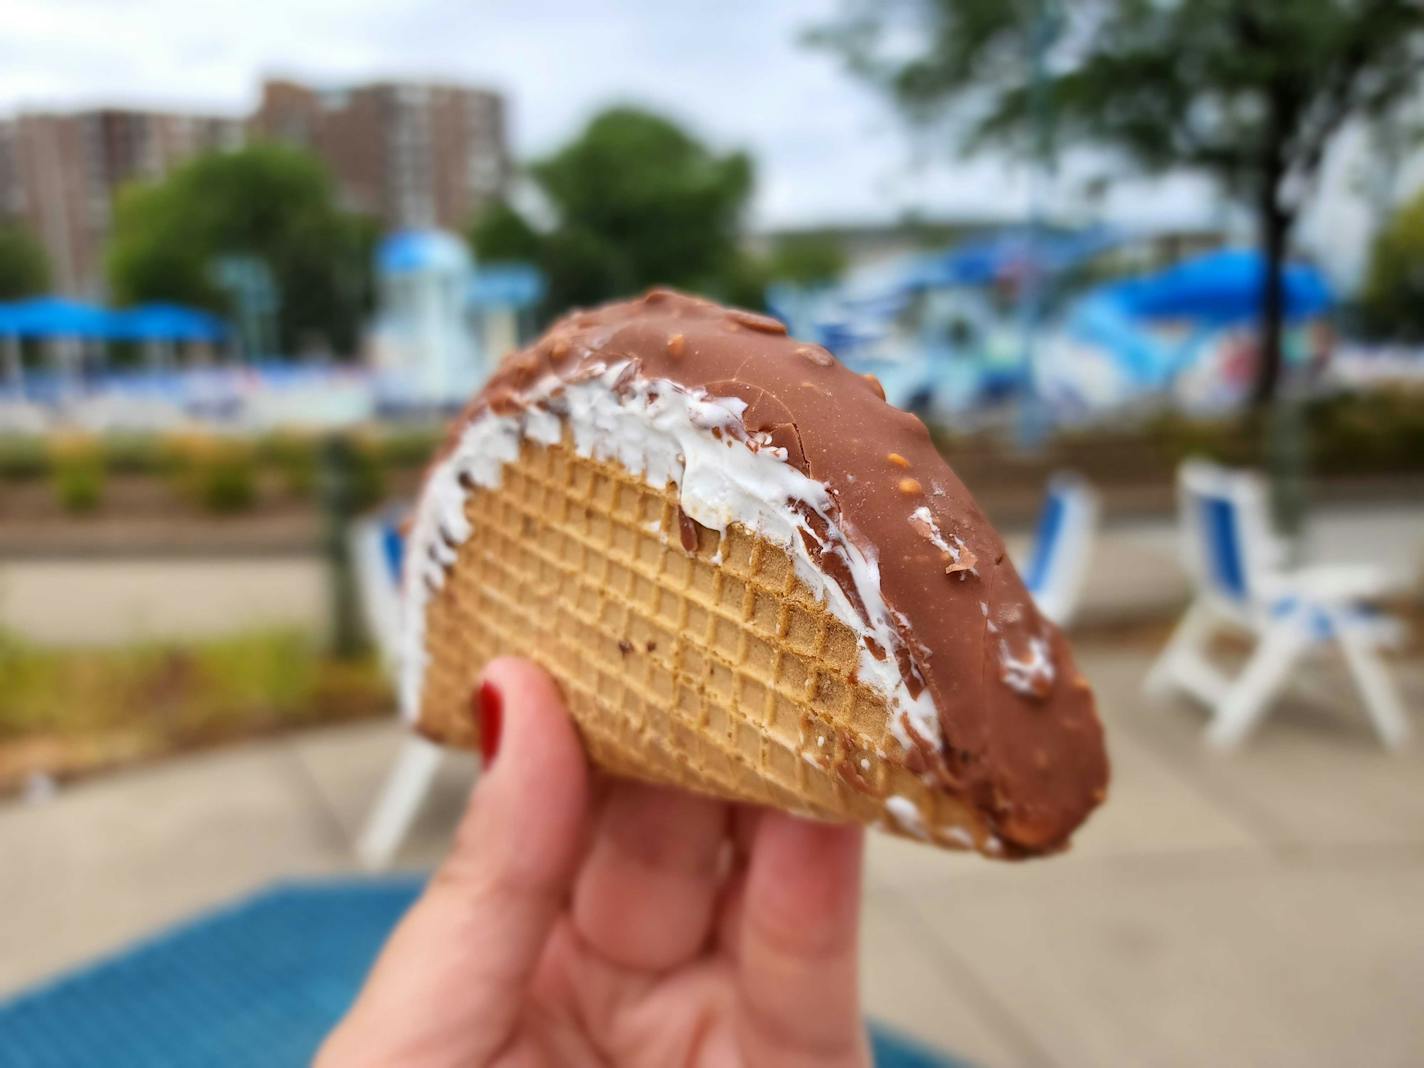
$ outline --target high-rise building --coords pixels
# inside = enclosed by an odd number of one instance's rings
[[[319,90],[275,79],[264,84],[260,107],[248,120],[110,109],[65,113],[35,112],[0,121],[0,221],[16,221],[36,236],[46,248],[56,289],[74,294],[98,297],[103,291],[103,246],[109,232],[115,193],[127,181],[159,179],[195,153],[239,146],[251,135],[304,147],[320,157],[331,172],[344,207],[377,217],[387,228],[418,227],[464,228],[472,213],[504,192],[511,171],[502,98],[493,92],[447,84],[379,83],[338,90]]]
[[[242,144],[244,125],[236,119],[111,109],[98,109],[69,113],[28,113],[0,122],[0,219],[14,220],[34,234],[45,247],[56,288],[75,294],[97,295],[102,288],[102,253],[111,222],[114,195],[129,181],[159,179],[193,154]]]
[[[462,230],[474,211],[504,193],[511,169],[502,98],[493,92],[448,84],[382,82],[342,89],[317,90],[288,81],[270,80],[264,84],[261,104],[251,121],[253,134],[305,147],[323,159],[331,171],[347,208],[376,216],[389,228],[428,227]]]

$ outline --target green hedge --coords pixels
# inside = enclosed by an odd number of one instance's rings
[[[1339,473],[1360,470],[1383,473],[1424,471],[1424,389],[1397,388],[1325,399],[1313,403],[1307,412],[1314,467],[1322,473]]]
[[[1403,474],[1424,471],[1424,389],[1392,388],[1360,393],[1344,393],[1307,401],[1302,412],[1311,471],[1323,475]],[[1238,466],[1264,466],[1265,435],[1249,419],[1217,420],[1191,419],[1174,413],[1156,417],[1128,436],[1137,436],[1160,451],[1169,463],[1195,454]]]
[[[258,441],[258,454],[264,465],[277,473],[284,492],[290,497],[298,499],[310,499],[316,490],[318,463],[318,442],[312,436],[295,432],[279,432]]]
[[[313,493],[322,436],[312,433],[283,430],[245,440],[250,445],[259,469],[277,473],[285,488],[297,497]],[[106,471],[124,474],[171,474],[174,458],[173,442],[217,437],[205,433],[180,435],[124,433],[85,436],[101,454]],[[353,431],[353,438],[371,461],[389,469],[422,469],[445,436],[442,427],[386,428]],[[47,478],[55,464],[50,438],[26,434],[0,433],[0,482]]]
[[[0,483],[49,479],[63,508],[76,513],[91,510],[101,504],[106,480],[111,475],[150,475],[168,480],[176,495],[196,508],[217,513],[241,512],[256,505],[268,490],[295,500],[314,501],[321,485],[323,435],[280,430],[254,439],[206,433],[165,434],[57,435],[49,437],[14,434],[0,434]],[[378,504],[387,494],[392,471],[417,471],[423,468],[443,438],[443,428],[359,429],[348,434],[352,506],[361,509]]]
[[[8,433],[0,436],[0,480],[41,479],[51,469],[45,438],[31,435]]]
[[[157,474],[170,478],[183,496],[201,508],[230,513],[253,505],[269,481],[290,499],[313,500],[319,487],[322,439],[318,434],[280,431],[250,440],[212,436],[112,435],[82,439],[85,447],[32,436],[0,435],[0,482],[50,477],[64,506],[79,511],[98,505],[107,474]],[[1311,470],[1320,475],[1382,475],[1424,472],[1424,388],[1395,387],[1319,398],[1307,403],[1305,413]],[[1145,477],[1190,455],[1201,455],[1236,465],[1261,466],[1263,436],[1249,418],[1207,419],[1164,413],[1124,425],[1088,427],[1065,432],[1048,445],[1050,461],[1083,465],[1089,474],[1104,455],[1118,457],[1123,478]],[[361,429],[351,434],[353,496],[358,508],[374,504],[384,496],[391,472],[421,470],[444,438],[443,427]],[[937,443],[950,456],[1009,454],[1009,445],[989,437],[962,437],[942,427],[933,429]]]
[[[180,489],[188,499],[205,511],[221,514],[229,514],[247,510],[256,502],[258,494],[258,470],[256,450],[251,442],[230,438],[195,439],[180,446],[176,452],[176,478]]]
[[[50,443],[49,456],[50,472],[57,498],[64,511],[78,513],[93,511],[101,504],[106,476],[106,455],[93,439],[78,437],[58,437]]]

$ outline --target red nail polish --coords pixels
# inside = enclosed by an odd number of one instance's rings
[[[481,752],[485,766],[489,767],[496,758],[501,738],[503,713],[501,693],[489,681],[482,681],[478,692],[477,709]]]

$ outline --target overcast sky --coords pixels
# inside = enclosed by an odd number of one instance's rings
[[[371,0],[0,0],[0,114],[30,107],[68,107],[111,103],[241,114],[253,106],[263,74],[284,74],[327,86],[385,77],[448,78],[502,89],[509,102],[514,148],[521,158],[540,153],[570,135],[591,112],[614,101],[647,104],[683,121],[711,143],[751,150],[759,167],[754,219],[762,227],[851,220],[891,220],[911,208],[933,217],[1023,212],[1028,195],[1024,169],[997,160],[960,161],[912,141],[884,102],[841,70],[834,58],[800,44],[803,29],[835,10],[832,0]],[[1180,180],[1123,184],[1105,206],[1121,222],[1210,222],[1220,215],[1200,183]]]

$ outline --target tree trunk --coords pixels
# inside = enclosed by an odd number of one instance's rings
[[[1287,247],[1293,216],[1280,207],[1277,191],[1279,173],[1263,175],[1263,188],[1258,209],[1259,240],[1264,270],[1264,290],[1259,321],[1258,356],[1255,381],[1251,398],[1252,406],[1260,411],[1270,404],[1279,386],[1283,368],[1283,331],[1285,316],[1285,300],[1283,276]]]
[[[1307,447],[1299,396],[1279,396],[1284,369],[1283,333],[1285,318],[1284,268],[1289,238],[1296,214],[1281,203],[1286,139],[1296,120],[1288,90],[1271,93],[1258,189],[1258,226],[1264,290],[1261,301],[1256,377],[1251,397],[1252,415],[1262,439],[1263,453],[1269,477],[1270,500],[1274,523],[1292,559],[1299,559],[1306,509],[1306,481]]]
[[[1256,377],[1251,397],[1252,420],[1257,426],[1268,476],[1272,517],[1278,534],[1283,538],[1289,559],[1298,560],[1305,522],[1307,447],[1299,396],[1281,395],[1284,361],[1285,294],[1283,276],[1289,237],[1295,215],[1280,205],[1279,188],[1284,170],[1277,151],[1267,150],[1258,209],[1260,249],[1263,262],[1263,291],[1260,312]]]
[[[321,446],[320,497],[324,521],[324,546],[327,564],[330,650],[337,658],[350,659],[359,654],[363,647],[354,576],[348,541],[353,508],[352,463],[352,444],[344,435],[332,434],[325,438]]]

